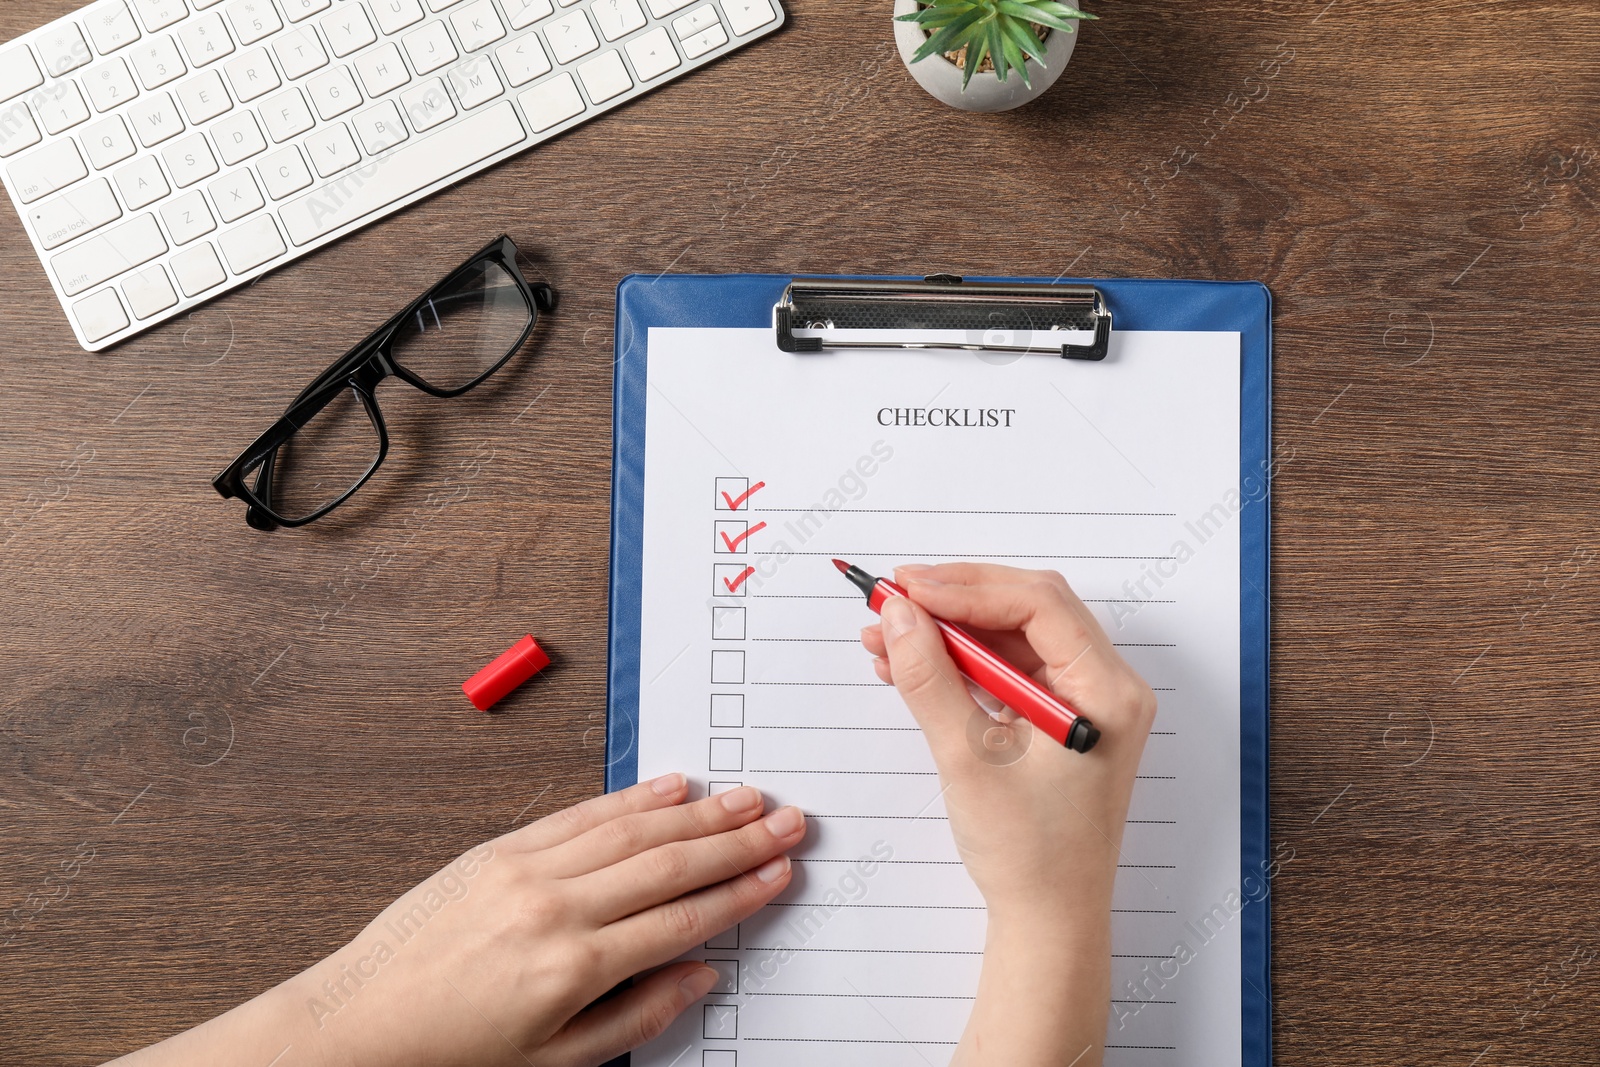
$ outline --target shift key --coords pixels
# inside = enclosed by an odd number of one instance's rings
[[[123,273],[164,253],[168,248],[153,214],[145,214],[85,241],[54,257],[51,265],[65,293],[74,295]]]

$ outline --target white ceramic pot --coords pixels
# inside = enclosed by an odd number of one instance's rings
[[[1031,86],[1026,85],[1016,71],[1011,71],[1003,83],[993,72],[974,74],[964,93],[962,89],[962,70],[942,56],[934,55],[915,63],[911,59],[927,38],[917,23],[895,21],[893,25],[899,53],[913,77],[924,89],[940,101],[960,109],[977,112],[997,112],[1016,108],[1035,99],[1049,89],[1064,70],[1073,51],[1080,31],[1053,30],[1046,41],[1044,64],[1029,57],[1027,68]],[[894,13],[896,17],[918,11],[917,0],[895,0]],[[1063,0],[1075,7],[1073,0]]]

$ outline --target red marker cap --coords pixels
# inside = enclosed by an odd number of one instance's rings
[[[529,634],[471,677],[462,687],[469,700],[479,711],[486,711],[515,689],[549,665],[551,659]]]

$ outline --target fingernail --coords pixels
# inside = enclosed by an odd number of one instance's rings
[[[880,610],[885,636],[897,638],[911,631],[915,625],[915,613],[911,604],[904,597],[892,596],[885,600]]]
[[[721,794],[721,803],[728,812],[735,813],[744,812],[760,806],[762,798],[759,790],[753,787],[745,786]]]
[[[877,624],[873,624],[862,627],[860,632],[861,636],[864,641],[876,634],[881,634],[881,626]]]
[[[697,1000],[709,992],[718,980],[718,973],[715,969],[708,967],[702,967],[696,969],[680,980],[679,987],[686,998],[691,1002]]]
[[[804,826],[804,816],[796,806],[786,806],[768,816],[765,821],[766,828],[777,838],[786,838],[798,832]]]
[[[649,783],[652,790],[661,796],[670,796],[682,789],[686,779],[683,774],[675,772],[655,778]]]
[[[785,855],[781,855],[769,861],[755,870],[754,874],[759,881],[770,884],[779,880],[786,874],[790,867],[790,859]]]
[[[914,573],[933,569],[930,565],[918,564],[909,564],[900,566],[895,568],[896,571],[902,573]]]
[[[904,580],[907,587],[916,587],[933,588],[942,587],[944,583],[940,582],[935,579],[922,577],[912,577]]]

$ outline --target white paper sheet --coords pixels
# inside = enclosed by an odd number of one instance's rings
[[[926,1067],[946,1064],[964,1027],[979,972],[985,922],[982,900],[956,857],[927,746],[895,692],[877,681],[857,634],[874,616],[828,561],[837,556],[880,574],[899,563],[973,559],[1061,571],[1158,694],[1161,706],[1136,788],[1115,891],[1113,985],[1105,1062],[1122,1067],[1240,1062],[1239,541],[1239,335],[1231,333],[1118,333],[1103,364],[1031,356],[913,351],[787,355],[774,348],[771,330],[655,329],[649,331],[638,776],[684,771],[701,794],[741,783],[761,787],[773,807],[794,802],[811,817],[793,885],[773,904],[697,953],[725,972],[724,985],[632,1060],[639,1067]]]

